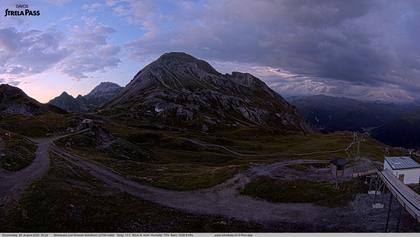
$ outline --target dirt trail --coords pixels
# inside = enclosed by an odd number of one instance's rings
[[[13,196],[16,194],[21,193],[32,181],[37,179],[43,176],[48,170],[49,165],[48,150],[52,140],[50,139],[37,140],[38,146],[36,153],[36,157],[31,165],[19,171],[15,172],[11,172],[5,173],[0,175],[0,199],[10,195]]]
[[[17,172],[0,174],[0,199],[6,200],[11,198],[17,200],[24,190],[27,187],[34,181],[42,177],[48,170],[50,163],[48,153],[50,149],[64,158],[81,168],[85,169],[97,178],[107,184],[138,197],[167,206],[193,213],[221,215],[247,221],[289,221],[294,218],[298,222],[305,222],[309,223],[318,218],[325,208],[320,207],[310,204],[275,204],[263,201],[256,200],[249,197],[239,195],[237,191],[254,177],[267,174],[278,168],[291,163],[308,162],[304,161],[279,162],[274,164],[257,166],[243,173],[239,174],[223,183],[212,188],[195,191],[182,192],[167,190],[140,184],[117,174],[102,166],[92,163],[73,155],[69,154],[56,146],[52,145],[53,141],[73,134],[69,134],[50,138],[32,140],[38,144],[35,158],[31,165]]]
[[[280,223],[296,224],[300,226],[306,226],[314,230],[328,230],[356,232],[367,231],[382,231],[387,211],[371,208],[372,198],[367,194],[357,195],[354,201],[343,207],[331,208],[319,206],[308,203],[272,203],[261,200],[257,200],[247,196],[240,195],[239,190],[254,178],[261,175],[275,176],[277,172],[285,166],[293,164],[314,163],[321,162],[317,160],[299,160],[285,161],[255,166],[248,170],[238,174],[223,183],[211,188],[193,191],[172,191],[141,184],[115,173],[101,165],[93,163],[71,154],[53,145],[52,151],[78,167],[85,170],[95,177],[109,186],[143,199],[169,207],[195,214],[214,215],[226,217],[244,221],[250,221],[264,224],[273,225]]]
[[[29,186],[31,183],[40,178],[47,173],[49,166],[50,162],[49,157],[49,149],[53,141],[61,138],[79,133],[85,132],[87,130],[83,130],[78,132],[49,138],[34,138],[28,139],[37,144],[36,156],[34,160],[30,165],[23,169],[19,171],[15,172],[0,172],[0,205],[2,201],[8,201],[5,199],[18,199],[23,192],[25,188]]]
[[[237,151],[222,145],[213,144],[209,143],[196,139],[186,138],[181,138],[184,140],[192,143],[193,144],[203,147],[203,148],[218,149],[237,156],[250,157],[272,157],[283,156],[285,152],[277,152],[269,154],[250,154]],[[319,155],[332,154],[344,151],[347,152],[352,146],[356,144],[356,142],[352,141],[347,147],[340,149],[326,151],[318,152],[300,153],[290,154],[290,156],[307,156],[311,155],[312,156]]]
[[[301,223],[313,223],[320,219],[322,215],[328,212],[328,208],[318,206],[306,203],[279,203],[275,204],[260,200],[256,200],[246,196],[239,195],[238,190],[251,180],[253,177],[264,175],[284,166],[290,164],[307,163],[318,162],[310,160],[290,161],[280,162],[268,165],[257,166],[245,172],[238,174],[232,178],[223,183],[211,188],[194,191],[172,191],[141,184],[119,175],[104,167],[85,160],[69,153],[53,145],[52,151],[75,165],[86,170],[95,177],[110,186],[138,197],[147,200],[163,205],[192,213],[221,215],[227,217],[235,218],[239,220],[263,222],[282,221]]]

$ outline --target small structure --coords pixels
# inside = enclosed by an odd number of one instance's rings
[[[92,119],[83,119],[78,128],[80,130],[87,129],[92,127],[93,121]]]
[[[391,171],[394,176],[395,176],[405,184],[419,184],[420,182],[420,164],[415,161],[409,157],[405,156],[401,156],[403,157],[385,157],[384,162],[384,170],[387,169]]]
[[[336,178],[338,176],[342,176],[344,175],[344,171],[346,164],[347,166],[348,161],[344,158],[337,158],[330,161],[331,166],[331,170],[334,176],[335,174]]]

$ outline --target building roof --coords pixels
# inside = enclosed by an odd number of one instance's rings
[[[390,165],[392,169],[396,170],[403,169],[407,169],[420,168],[420,164],[415,161],[409,157],[405,156],[401,156],[403,157],[385,157],[386,162]]]

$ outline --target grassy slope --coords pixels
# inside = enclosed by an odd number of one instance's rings
[[[3,151],[4,156],[0,160],[0,167],[6,170],[11,171],[17,171],[22,169],[32,163],[35,158],[35,154],[37,146],[33,143],[27,140],[23,137],[17,134],[1,129],[0,130],[0,136],[3,146]]]
[[[13,231],[26,232],[104,232],[199,232],[203,231],[214,232],[238,231],[242,232],[262,230],[260,226],[213,216],[203,216],[188,214],[145,201],[106,187],[86,172],[75,167],[55,155],[51,155],[52,160],[50,170],[46,176],[29,187],[20,203],[9,216],[4,218],[0,217],[0,231],[5,232]]]
[[[241,193],[273,202],[315,203],[315,204],[333,207],[341,206],[346,204],[354,198],[355,194],[360,193],[367,192],[367,188],[361,180],[357,179],[340,184],[338,189],[335,188],[334,184],[323,182],[313,182],[305,180],[282,181],[269,178],[270,177],[261,177],[252,181],[245,186]]]
[[[66,129],[68,127],[77,125],[74,115],[68,114],[61,114],[52,112],[48,112],[41,115],[35,116],[13,115],[3,115],[0,119],[0,128],[4,129],[20,134],[27,136],[34,137],[43,137],[47,136],[51,133]]]
[[[285,157],[292,159],[297,159],[303,157],[308,156],[318,159],[331,159],[332,156],[347,156],[344,151],[337,152],[332,154],[314,154],[304,155],[308,153],[321,153],[334,150],[343,149],[349,145],[353,138],[351,133],[340,132],[328,134],[313,133],[304,135],[300,134],[280,134],[273,132],[271,133],[252,128],[242,128],[229,130],[219,131],[207,134],[196,132],[172,132],[131,127],[125,127],[120,125],[112,124],[107,127],[110,131],[119,136],[138,144],[142,144],[153,145],[157,143],[161,144],[169,141],[173,146],[178,145],[180,149],[194,149],[194,146],[183,141],[182,138],[192,138],[209,143],[225,146],[242,153],[263,155],[267,155],[268,160],[270,156]],[[380,143],[373,139],[368,138],[360,145],[360,152],[361,156],[366,156],[376,160],[383,160],[384,150],[384,146]],[[265,158],[258,157],[254,159],[257,162]],[[176,147],[168,147],[172,149]]]
[[[48,136],[52,133],[65,130],[68,127],[73,127],[77,125],[77,118],[75,115],[50,112],[49,112],[36,116],[12,115],[2,115],[0,119],[0,137],[2,138],[4,151],[4,157],[0,157],[0,167],[6,170],[13,171],[17,171],[24,168],[33,162],[32,161],[35,157],[36,145],[26,139],[22,136],[37,137],[43,137]]]
[[[210,187],[222,182],[231,177],[236,173],[255,163],[268,163],[281,160],[298,159],[329,159],[339,156],[346,156],[345,152],[341,151],[330,154],[322,154],[322,152],[334,150],[343,149],[352,141],[352,134],[346,133],[295,135],[281,135],[273,133],[269,134],[253,129],[239,129],[208,134],[189,132],[169,131],[135,127],[127,127],[110,123],[106,127],[114,136],[122,138],[133,147],[133,146],[148,152],[149,156],[122,156],[118,154],[130,153],[120,147],[117,155],[111,150],[105,151],[96,149],[97,144],[89,136],[81,135],[61,140],[58,144],[81,156],[107,166],[119,173],[128,175],[145,182],[164,188],[180,190],[189,190]],[[377,160],[383,160],[384,146],[370,138],[361,145],[361,155]],[[195,145],[184,138],[199,140],[205,143],[223,145],[233,150],[248,154],[250,156],[237,156],[218,148]]]
[[[55,143],[83,157],[111,168],[116,172],[130,176],[142,182],[146,182],[154,185],[160,187],[177,190],[188,190],[214,186],[233,176],[239,169],[243,168],[243,164],[239,165],[229,164],[233,158],[222,154],[207,152],[197,152],[185,150],[178,150],[153,148],[151,157],[132,156],[128,160],[126,155],[120,156],[131,152],[120,147],[117,155],[112,147],[107,151],[102,151],[95,149],[95,143],[90,137],[85,134],[81,134],[63,139]]]

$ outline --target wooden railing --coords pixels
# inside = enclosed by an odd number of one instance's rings
[[[402,182],[388,170],[386,169],[382,171],[379,170],[377,171],[378,175],[383,181],[392,194],[399,201],[403,208],[419,222],[420,222],[420,195],[406,185]]]

